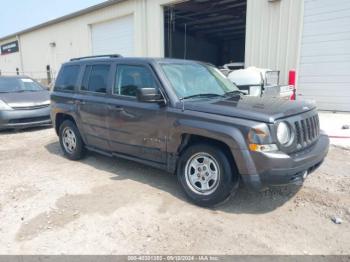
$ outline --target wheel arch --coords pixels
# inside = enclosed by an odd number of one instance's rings
[[[246,159],[247,145],[243,134],[238,128],[234,127],[217,124],[194,121],[193,122],[189,122],[185,125],[178,125],[176,128],[176,134],[173,134],[173,139],[170,140],[168,148],[170,155],[175,155],[176,160],[170,162],[170,171],[176,172],[179,158],[186,148],[196,143],[209,143],[224,149],[224,153],[228,156],[239,174],[244,174],[247,165],[246,161],[251,161]]]
[[[69,120],[73,122],[76,126],[77,124],[74,118],[74,117],[69,114],[65,113],[57,113],[55,117],[55,126],[54,126],[57,136],[59,133],[59,129],[61,125],[65,120]]]
[[[220,140],[195,134],[191,134],[185,133],[186,134],[182,134],[182,140],[181,144],[178,149],[178,154],[180,155],[189,147],[193,145],[200,144],[206,144],[214,146],[222,149],[225,154],[234,165],[235,168],[237,168],[236,162],[231,150],[229,146],[224,142]]]

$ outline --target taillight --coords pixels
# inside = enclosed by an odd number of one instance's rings
[[[296,71],[294,69],[289,71],[289,85],[292,86],[293,86],[293,94],[291,95],[290,100],[296,100]]]

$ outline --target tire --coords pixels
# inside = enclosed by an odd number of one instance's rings
[[[69,159],[74,161],[79,160],[83,158],[85,154],[85,148],[79,131],[75,124],[70,120],[66,120],[60,125],[59,130],[59,139],[61,147],[65,156]]]
[[[238,189],[239,181],[239,177],[234,164],[220,148],[216,146],[208,144],[199,144],[188,147],[183,153],[180,158],[177,170],[177,177],[185,193],[191,202],[197,205],[205,207],[213,207],[225,201]]]

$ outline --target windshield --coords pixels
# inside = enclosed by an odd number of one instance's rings
[[[43,87],[31,79],[29,78],[17,78],[5,77],[1,78],[0,76],[0,93],[24,92],[42,91]]]
[[[182,63],[184,64],[161,64],[161,66],[176,93],[179,98],[188,98],[206,96],[206,97],[211,96],[224,96],[225,94],[234,92],[240,90],[229,80],[215,67],[198,63],[188,64]]]

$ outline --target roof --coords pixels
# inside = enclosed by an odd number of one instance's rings
[[[148,57],[117,57],[113,55],[111,56],[108,55],[104,56],[98,56],[84,57],[71,59],[71,60],[64,63],[62,64],[65,65],[75,65],[86,64],[100,62],[113,62],[117,61],[123,63],[123,62],[128,63],[155,63],[176,64],[196,64],[198,63],[210,65],[209,63],[198,61],[193,60],[189,60],[170,58]]]
[[[0,38],[0,42],[1,41],[5,40],[9,38],[15,37],[22,34],[37,30],[45,27],[65,21],[70,19],[90,13],[104,8],[126,0],[109,0],[99,4],[86,8],[70,14],[60,17],[32,27],[17,32]]]
[[[130,63],[150,63],[154,62],[159,63],[170,63],[174,64],[179,63],[184,63],[188,64],[195,63],[202,63],[198,61],[188,60],[169,58],[164,58],[142,57],[117,57],[113,56],[109,57],[108,55],[106,56],[88,57],[76,58],[64,63],[64,65],[83,64],[99,62],[109,62],[114,61]]]

